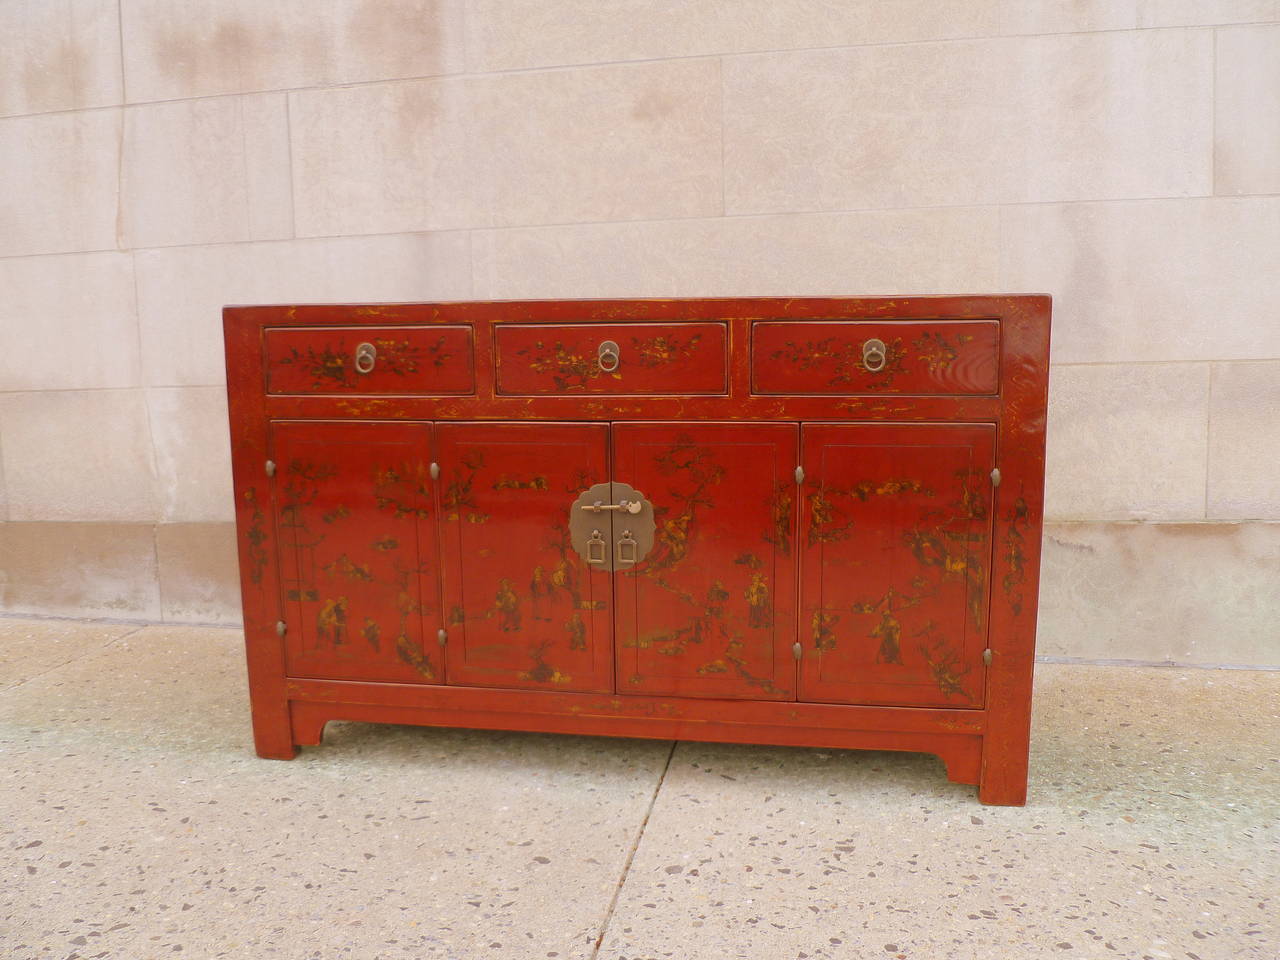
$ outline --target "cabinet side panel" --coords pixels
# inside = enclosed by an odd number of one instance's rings
[[[1050,302],[1048,297],[1019,297],[1008,300],[1005,307],[1002,398],[1004,409],[1000,425],[998,456],[1002,477],[995,504],[991,616],[992,665],[989,671],[988,730],[984,737],[980,797],[984,803],[1023,804],[1026,797],[1043,510],[1045,435],[1050,327]]]
[[[286,696],[283,643],[274,626],[281,616],[271,483],[266,470],[268,443],[262,365],[261,326],[252,310],[228,306],[223,312],[235,514],[250,703],[256,750],[260,756],[287,760],[296,754]]]

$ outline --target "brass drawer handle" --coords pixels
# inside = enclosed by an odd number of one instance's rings
[[[598,350],[598,364],[601,371],[608,373],[615,371],[620,363],[620,349],[616,342],[608,340],[600,344]]]
[[[887,359],[887,349],[885,343],[877,337],[864,342],[862,351],[863,363],[866,370],[873,373],[881,371],[884,367]]]
[[[372,343],[363,342],[356,347],[354,358],[354,366],[356,371],[361,374],[368,374],[374,369],[377,353],[376,348]]]

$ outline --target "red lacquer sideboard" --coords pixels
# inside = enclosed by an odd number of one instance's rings
[[[226,307],[224,317],[238,538],[253,721],[258,754],[290,759],[333,719],[624,736],[933,752],[954,781],[978,785],[984,803],[1025,802],[1041,527],[1050,298],[1022,296],[564,301]]]

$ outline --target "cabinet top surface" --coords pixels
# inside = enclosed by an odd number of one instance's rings
[[[742,317],[793,318],[881,318],[885,319],[936,318],[1015,317],[1048,322],[1052,297],[1046,294],[967,294],[943,295],[851,297],[774,297],[563,299],[421,302],[228,305],[223,309],[227,323],[409,322],[458,321],[485,319],[493,323],[579,320],[688,319]]]

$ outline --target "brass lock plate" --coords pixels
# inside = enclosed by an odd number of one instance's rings
[[[570,507],[569,524],[572,545],[590,569],[612,572],[630,568],[641,561],[654,546],[656,524],[652,507],[639,491],[625,483],[615,481],[596,484],[581,493]]]

